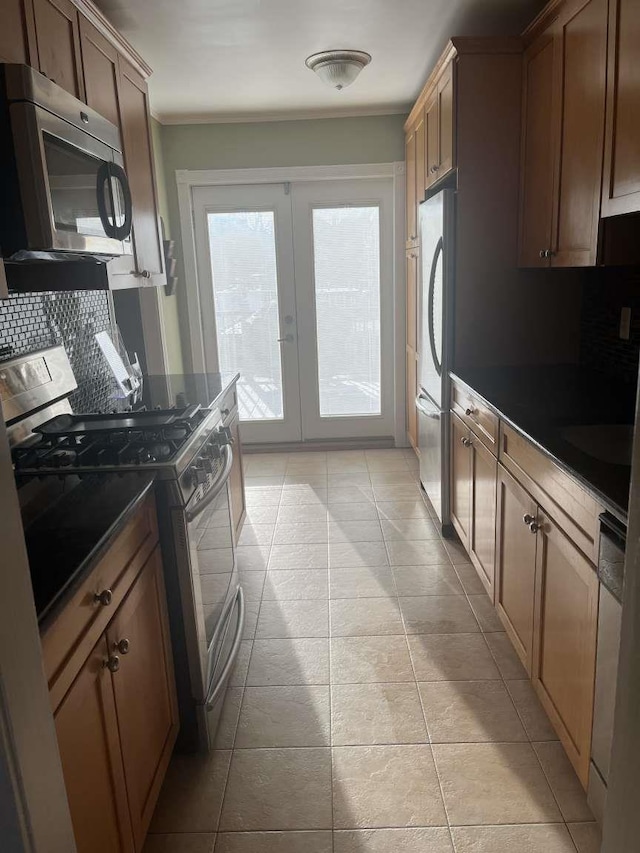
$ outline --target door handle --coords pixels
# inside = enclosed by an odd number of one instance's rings
[[[285,336],[277,339],[278,342],[293,342],[294,338],[293,334],[289,333],[288,333],[284,335]]]

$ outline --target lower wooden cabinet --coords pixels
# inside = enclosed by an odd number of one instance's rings
[[[534,686],[583,785],[587,786],[589,770],[595,679],[599,584],[595,569],[575,545],[549,517],[539,511],[538,518],[533,662],[531,674]]]
[[[417,389],[417,353],[411,348],[407,346],[406,353],[406,409],[407,431],[409,441],[413,448],[417,450],[418,444],[418,420],[416,404],[415,404]]]
[[[160,550],[158,545],[106,631],[109,653],[119,659],[119,668],[112,676],[127,794],[135,845],[139,851],[142,847],[169,761],[178,729],[178,715]]]
[[[530,525],[535,524],[537,509],[535,502],[508,472],[499,465],[498,476],[496,554],[497,580],[495,603],[496,608],[516,651],[527,671],[531,675],[532,666],[536,561],[536,536]]]
[[[469,550],[470,535],[471,479],[471,469],[469,447],[469,431],[456,415],[451,413],[451,519],[454,527],[465,549]]]
[[[228,425],[231,432],[233,441],[232,448],[234,456],[229,479],[234,530],[238,539],[246,514],[246,506],[242,449],[239,426],[239,415],[236,409],[236,413]]]
[[[451,418],[451,517],[453,525],[470,557],[490,597],[494,598],[496,502],[497,459],[477,436],[452,412]]]
[[[160,549],[156,546],[125,598],[54,713],[61,759],[78,853],[126,853],[141,851],[177,734],[178,716]]]
[[[118,733],[118,722],[111,673],[104,665],[108,658],[107,640],[103,635],[93,650],[55,713],[54,717],[66,788],[78,853],[129,853],[134,850],[132,830],[129,815],[122,757]]]

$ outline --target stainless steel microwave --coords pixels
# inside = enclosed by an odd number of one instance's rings
[[[132,254],[131,237],[131,195],[123,162],[121,141],[118,128],[44,76],[26,65],[0,64],[0,170],[3,199],[0,208],[0,251],[5,259],[28,257],[32,253],[75,253],[112,257]]]

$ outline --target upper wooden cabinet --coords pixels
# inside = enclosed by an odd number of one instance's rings
[[[416,193],[416,144],[415,129],[411,128],[406,135],[405,144],[406,186],[406,243],[407,247],[414,246],[417,239],[417,216]]]
[[[143,285],[162,285],[166,283],[164,269],[163,248],[159,223],[148,96],[146,81],[123,57],[119,55],[119,71],[118,96],[125,165],[131,191],[133,210],[133,235],[135,266],[133,276]]]
[[[405,124],[406,140],[406,197],[407,209],[406,222],[407,248],[414,246],[418,240],[419,220],[419,205],[424,199],[426,191],[455,167],[454,133],[454,64],[455,50],[451,44],[442,56],[424,87]]]
[[[69,0],[33,0],[33,5],[38,58],[38,65],[40,72],[79,99],[84,99],[84,86],[82,68],[79,27],[79,14],[75,5]]]
[[[453,61],[449,61],[442,70],[438,78],[433,95],[425,108],[426,119],[428,130],[427,134],[426,169],[426,188],[429,188],[454,168],[454,70]]]
[[[37,53],[35,41],[35,28],[33,4],[30,0],[3,0],[2,7],[2,23],[0,27],[0,62],[37,65]]]
[[[118,54],[114,46],[84,16],[80,16],[80,35],[86,99],[87,104],[114,124],[120,128],[120,121],[118,101]]]
[[[610,0],[608,60],[608,79],[602,212],[603,217],[640,211],[640,77],[638,73],[638,46],[640,42],[640,4],[635,0]]]
[[[558,16],[529,45],[524,57],[522,167],[520,205],[519,264],[523,266],[593,266],[597,260],[604,135],[608,0],[574,0],[559,7]]]

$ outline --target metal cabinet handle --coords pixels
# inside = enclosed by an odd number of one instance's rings
[[[465,415],[469,417],[473,416],[475,413],[475,409],[471,408],[466,408],[465,411]]]
[[[529,525],[534,522],[536,521],[535,516],[532,515],[528,513],[527,513],[523,515],[523,519],[522,520],[525,525]]]
[[[109,669],[110,672],[114,673],[118,671],[120,667],[120,658],[116,655],[111,655],[107,660],[103,661],[103,667]]]
[[[94,594],[94,602],[99,603],[104,606],[110,605],[112,601],[112,591],[109,589],[105,589],[98,593]]]
[[[534,521],[529,524],[529,529],[532,534],[536,534],[542,527],[542,525],[537,523],[538,522]]]
[[[221,412],[222,416],[226,418],[230,413],[230,410],[227,408],[225,408],[221,410]]]
[[[294,338],[293,334],[289,333],[282,337],[277,339],[277,342],[291,342],[295,339]]]
[[[135,277],[139,277],[147,279],[151,277],[151,272],[145,269],[143,270],[139,270],[131,270],[131,274]]]
[[[466,437],[462,437],[461,439],[461,443],[467,448],[468,448],[472,446],[472,441],[470,440]]]
[[[114,649],[120,652],[120,654],[125,655],[129,653],[130,649],[130,641],[125,638],[121,639],[121,640],[114,644]]]
[[[430,172],[432,173],[436,173],[439,171],[440,165],[438,164],[436,165],[432,165],[430,168]]]

